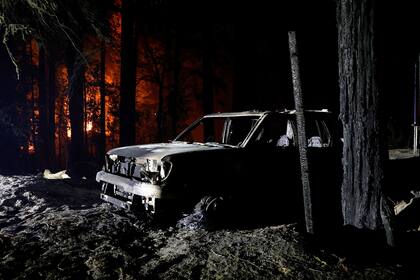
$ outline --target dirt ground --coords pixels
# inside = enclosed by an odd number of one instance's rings
[[[76,184],[68,180],[46,180],[38,176],[16,176],[6,177],[0,176],[0,279],[405,279],[408,271],[406,265],[394,260],[373,259],[369,261],[360,262],[330,248],[326,249],[321,246],[314,246],[314,241],[302,234],[295,224],[246,229],[209,229],[202,225],[202,216],[197,212],[172,225],[155,225],[140,217],[121,211],[101,202],[98,198],[99,191],[97,184]]]

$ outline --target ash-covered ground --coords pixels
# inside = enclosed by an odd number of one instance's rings
[[[6,177],[0,176],[0,279],[201,279],[391,279],[400,278],[401,267],[398,263],[371,262],[361,264],[325,250],[310,245],[306,237],[298,231],[294,225],[282,225],[251,229],[206,229],[201,226],[197,227],[197,218],[201,216],[196,213],[175,225],[159,226],[103,203],[98,199],[99,189],[96,184],[76,184],[69,180],[47,180],[39,176],[16,176]]]

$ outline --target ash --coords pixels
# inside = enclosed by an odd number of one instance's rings
[[[153,224],[146,218],[115,209],[99,200],[99,187],[93,183],[76,183],[69,180],[46,180],[39,176],[18,176],[6,177],[0,176],[0,279],[188,279],[390,279],[396,277],[396,267],[374,264],[368,267],[353,265],[344,258],[325,251],[308,248],[304,236],[297,231],[295,225],[284,225],[250,229],[209,229],[204,226],[202,213],[196,211],[173,225],[160,226]]]

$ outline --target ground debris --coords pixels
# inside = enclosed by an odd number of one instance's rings
[[[420,192],[418,191],[412,190],[409,197],[404,200],[399,201],[394,204],[394,212],[396,217],[396,221],[400,229],[405,230],[412,230],[416,229],[420,227],[420,218],[419,214],[420,208]]]
[[[52,173],[49,169],[46,169],[43,173],[43,177],[44,179],[55,180],[66,179],[70,179],[70,177],[67,173],[66,174],[67,170],[63,170],[56,173]]]
[[[210,229],[197,225],[202,221],[199,215],[183,220],[177,227],[171,226],[158,227],[138,217],[100,202],[98,198],[99,191],[97,186],[83,187],[68,180],[46,180],[39,176],[26,176],[4,177],[0,176],[0,279],[153,279],[390,279],[395,278],[397,270],[392,267],[375,265],[361,267],[353,265],[345,259],[324,251],[307,250],[304,236],[296,230],[296,225],[284,225],[250,229]]]

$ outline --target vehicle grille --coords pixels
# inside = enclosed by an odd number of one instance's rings
[[[107,154],[106,159],[106,171],[113,174],[125,176],[123,177],[134,177],[143,181],[143,178],[146,182],[148,178],[145,178],[144,173],[145,168],[144,164],[140,164],[136,163],[136,159],[131,157],[127,157],[119,156],[114,162]]]

